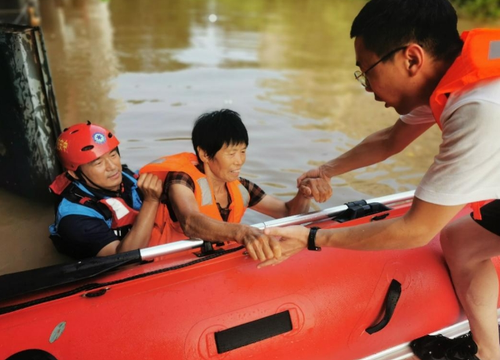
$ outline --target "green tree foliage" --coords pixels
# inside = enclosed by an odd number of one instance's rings
[[[450,0],[455,5],[459,12],[466,16],[483,17],[489,17],[491,18],[500,16],[500,0]]]

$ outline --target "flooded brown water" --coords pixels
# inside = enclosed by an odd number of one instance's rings
[[[238,1],[211,0],[199,1],[173,0],[110,1],[92,0],[44,0],[39,3],[43,29],[62,127],[88,120],[112,129],[121,142],[120,149],[125,163],[135,169],[160,156],[191,150],[190,133],[194,119],[203,112],[227,107],[240,113],[249,131],[250,145],[242,175],[259,184],[268,193],[288,200],[295,192],[295,180],[301,173],[346,151],[372,132],[395,122],[398,114],[378,103],[354,80],[355,61],[352,41],[349,36],[351,22],[365,2],[361,0],[309,0],[288,2],[268,0]],[[0,257],[0,274],[68,260],[55,252],[48,238],[48,226],[54,217],[51,206],[38,205],[0,190]],[[358,199],[375,197],[414,189],[437,151],[440,137],[439,131],[434,128],[400,154],[382,163],[335,178],[333,196],[326,204],[314,204],[314,209],[322,209]],[[262,222],[268,218],[250,211],[243,220],[248,223]],[[460,21],[461,30],[489,24]]]

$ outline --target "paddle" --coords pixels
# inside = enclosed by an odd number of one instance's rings
[[[98,257],[86,259],[73,263],[68,264],[56,265],[4,275],[0,276],[0,301],[9,299],[34,292],[91,278],[122,266],[131,264],[138,263],[144,260],[149,260],[158,256],[194,248],[202,245],[204,241],[198,240],[192,241],[183,241],[137,250],[126,252],[104,257]]]

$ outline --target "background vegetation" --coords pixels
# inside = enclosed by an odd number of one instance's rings
[[[462,16],[485,17],[492,18],[500,16],[500,0],[450,0],[455,5],[459,12]]]

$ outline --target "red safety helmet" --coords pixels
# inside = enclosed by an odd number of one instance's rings
[[[113,150],[119,145],[119,141],[111,132],[100,126],[91,124],[89,120],[87,123],[76,124],[64,130],[58,138],[56,147],[58,155],[64,167],[68,170],[76,171],[80,165],[84,165]]]

